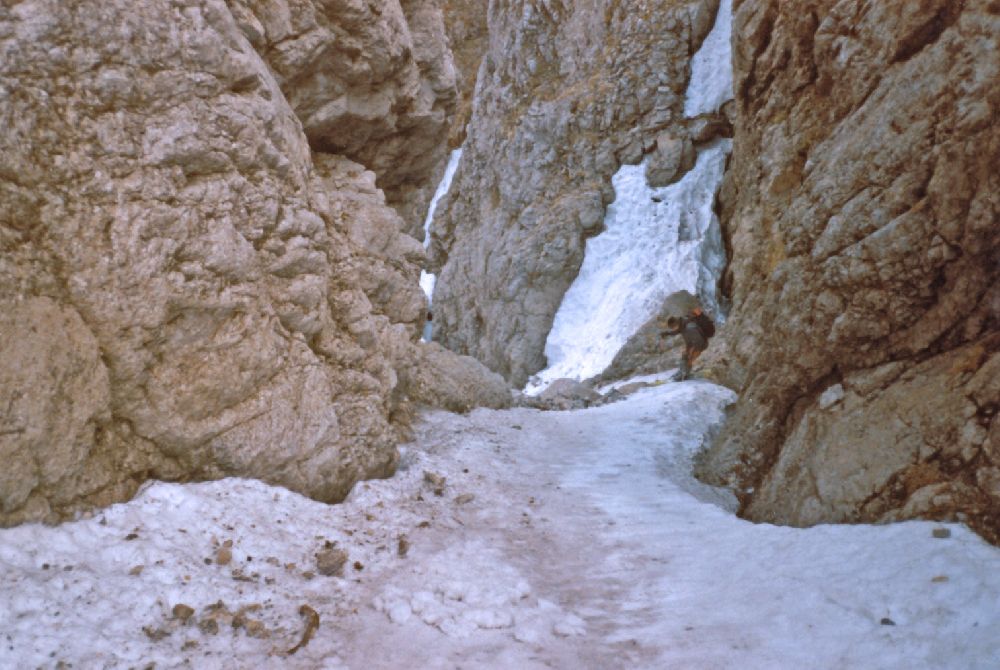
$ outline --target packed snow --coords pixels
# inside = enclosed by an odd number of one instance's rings
[[[688,117],[718,111],[724,103],[733,97],[733,76],[731,58],[732,0],[721,0],[714,26],[691,61],[691,74],[685,100],[684,114]]]
[[[197,484],[153,483],[132,501],[57,527],[27,525],[0,532],[0,667],[155,668],[540,669],[851,669],[969,670],[997,668],[1000,646],[1000,552],[962,526],[917,522],[880,526],[824,526],[802,529],[757,525],[736,518],[730,493],[700,484],[690,475],[692,456],[721,419],[733,393],[705,381],[652,386],[619,403],[572,412],[478,410],[464,416],[438,412],[424,415],[393,479],[359,483],[344,504],[330,506],[257,482],[233,479]]]
[[[549,366],[534,378],[525,391],[536,394],[557,378],[586,379],[603,371],[632,334],[659,310],[665,297],[683,288],[697,295],[707,310],[718,318],[721,313],[716,293],[717,279],[725,264],[725,253],[718,219],[712,208],[732,142],[719,140],[699,152],[696,164],[678,183],[656,189],[647,185],[644,165],[623,166],[612,179],[616,198],[607,211],[604,231],[586,242],[584,260],[577,277],[565,294],[544,347]]]
[[[460,161],[462,153],[462,148],[452,150],[444,174],[431,200],[424,223],[424,237],[423,244],[425,249],[429,247],[431,240],[431,228],[438,203],[449,191],[451,183]],[[428,299],[431,303],[437,275],[422,270],[420,278],[420,285]]]

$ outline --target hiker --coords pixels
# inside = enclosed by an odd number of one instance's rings
[[[422,337],[423,341],[428,342],[432,341],[433,323],[433,314],[431,310],[426,311],[426,319],[423,331]]]
[[[666,318],[665,328],[661,330],[661,337],[680,333],[685,343],[685,350],[678,373],[674,376],[674,381],[682,381],[688,378],[696,358],[708,347],[708,340],[715,334],[715,327],[713,322],[696,302],[682,316],[672,315]]]

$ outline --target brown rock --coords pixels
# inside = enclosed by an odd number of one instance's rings
[[[438,0],[393,0],[372,4],[347,0],[256,2],[252,0],[229,0],[229,5],[242,31],[273,72],[277,83],[300,121],[311,146],[318,151],[345,155],[375,171],[391,202],[407,215],[409,234],[417,235],[431,194],[427,190],[435,166],[445,158],[447,137],[456,103],[456,73]]]
[[[219,565],[224,566],[229,564],[232,559],[232,552],[230,548],[224,546],[224,547],[219,548],[217,552],[216,551],[215,562]]]
[[[185,624],[189,621],[196,611],[189,606],[182,603],[177,603],[172,609],[172,614],[174,618]]]
[[[740,4],[734,17],[736,114],[733,166],[724,189],[722,220],[734,255],[725,279],[734,307],[723,335],[728,365],[724,382],[741,390],[741,400],[698,473],[710,482],[731,484],[743,495],[743,512],[753,519],[792,524],[927,516],[1000,519],[984,492],[973,487],[979,454],[989,452],[1000,393],[995,382],[1000,341],[1000,238],[995,194],[1000,190],[1000,127],[992,120],[1000,56],[993,46],[1000,19],[988,0],[879,3],[859,14],[851,3],[813,0],[793,6],[773,1]],[[914,489],[920,465],[935,462],[940,480]],[[822,393],[840,383],[845,389],[844,399],[821,408]]]
[[[397,390],[398,370],[418,332],[426,306],[416,281],[425,254],[376,185],[376,174],[401,199],[424,182],[443,152],[455,88],[439,10],[428,0],[372,5],[194,0],[181,15],[164,4],[123,1],[50,4],[29,0],[0,11],[0,89],[25,93],[0,96],[0,116],[19,119],[0,142],[0,455],[0,524],[65,518],[79,507],[109,504],[129,497],[145,477],[177,480],[235,475],[257,477],[329,502],[341,499],[358,478],[387,475],[395,468],[397,428],[389,423],[408,397]],[[339,156],[311,154],[310,147],[348,152],[368,167]]]
[[[329,547],[321,550],[315,554],[317,572],[322,575],[327,576],[342,576],[344,567],[347,562],[349,557],[347,551],[334,547]]]

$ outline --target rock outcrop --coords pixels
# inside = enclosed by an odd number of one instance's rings
[[[798,525],[835,521],[869,521],[918,515],[967,519],[995,540],[1000,536],[1000,428],[995,418],[1000,399],[1000,216],[1000,127],[997,110],[1000,106],[1000,8],[989,0],[864,3],[851,0],[810,0],[792,5],[773,1],[738,3],[734,23],[736,122],[733,166],[721,196],[732,256],[726,280],[734,308],[725,330],[728,383],[741,391],[741,400],[700,472],[709,481],[734,485],[743,495],[743,513],[751,519]]]
[[[586,238],[600,232],[606,205],[614,197],[609,179],[623,163],[637,163],[665,131],[678,139],[691,136],[683,112],[690,58],[712,26],[718,0],[628,0],[593,3],[570,3],[548,0],[492,0],[489,13],[489,45],[480,70],[463,158],[448,195],[439,205],[433,231],[432,264],[439,277],[435,293],[435,339],[454,351],[475,356],[519,387],[545,365],[544,344],[562,297],[580,268]]]
[[[271,69],[278,84],[301,123],[311,146],[319,152],[342,154],[376,172],[379,187],[406,221],[406,232],[419,239],[421,222],[434,188],[433,169],[446,159],[447,148],[441,139],[448,134],[457,100],[455,69],[438,0],[395,0],[375,3],[358,0],[314,0],[296,1],[226,0],[240,28]]]
[[[186,0],[169,3],[25,1],[0,8],[0,345],[0,524],[63,518],[74,510],[124,499],[146,478],[189,479],[236,475],[260,478],[329,502],[343,497],[357,478],[387,475],[395,467],[397,430],[390,421],[410,394],[398,371],[411,369],[426,304],[417,282],[424,252],[376,184],[385,181],[398,198],[445,148],[455,88],[438,9],[430,2],[320,2],[271,3]],[[467,385],[479,374],[487,389],[495,380],[482,370],[465,365]],[[370,162],[311,152],[310,145]]]
[[[488,32],[487,19],[490,0],[442,0],[442,10],[444,15],[445,27],[452,50],[455,65],[458,91],[458,103],[449,138],[449,147],[458,148],[466,139],[466,127],[471,117],[473,97],[478,74],[488,43]]]

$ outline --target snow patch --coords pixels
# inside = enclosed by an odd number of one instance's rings
[[[424,239],[423,244],[425,249],[429,247],[431,240],[431,228],[438,203],[449,191],[451,183],[460,161],[463,149],[459,148],[451,152],[444,174],[432,198],[424,224]],[[429,303],[431,303],[437,275],[421,270],[420,285],[427,297]],[[429,336],[424,338],[429,340]]]
[[[721,0],[714,26],[691,61],[691,74],[686,95],[684,113],[687,118],[718,111],[725,102],[733,98],[733,80],[731,42],[732,20],[732,0]]]
[[[582,265],[577,277],[565,295],[545,344],[545,352],[549,365],[525,388],[528,394],[537,394],[553,381],[565,377],[583,380],[603,371],[632,334],[659,310],[663,300],[671,293],[684,289],[696,294],[708,311],[718,318],[721,312],[716,293],[717,278],[725,266],[725,252],[718,219],[713,210],[715,195],[723,175],[731,140],[718,140],[699,152],[696,164],[679,182],[665,187],[651,188],[645,179],[645,165],[623,166],[612,180],[616,197],[606,212],[605,231],[587,241]]]

